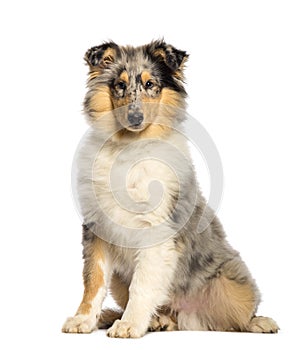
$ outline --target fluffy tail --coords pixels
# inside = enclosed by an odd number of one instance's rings
[[[120,310],[108,309],[104,309],[106,310],[102,310],[98,323],[98,328],[101,329],[106,329],[112,326],[115,320],[119,319],[122,317],[123,313],[124,312]]]

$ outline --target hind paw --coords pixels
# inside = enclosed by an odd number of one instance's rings
[[[176,322],[173,321],[172,318],[166,315],[162,314],[161,314],[158,316],[153,317],[150,323],[149,330],[150,331],[174,331],[178,329],[177,326]]]
[[[279,327],[275,321],[272,318],[259,316],[255,316],[251,321],[249,325],[249,331],[255,333],[277,333],[280,328]]]

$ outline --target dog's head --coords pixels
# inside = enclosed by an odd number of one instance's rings
[[[176,116],[176,110],[184,109],[186,93],[184,86],[183,68],[188,56],[185,51],[181,51],[162,41],[154,41],[149,44],[138,47],[122,47],[112,42],[93,47],[86,52],[85,59],[89,67],[88,91],[84,103],[86,114],[91,122],[98,122],[99,127],[106,128],[110,131],[115,130],[118,135],[131,137],[136,135],[157,137],[163,135],[172,125]],[[109,118],[101,118],[107,114]]]

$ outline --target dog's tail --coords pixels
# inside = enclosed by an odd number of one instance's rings
[[[123,315],[123,311],[119,310],[111,309],[103,309],[101,313],[98,322],[98,328],[101,329],[106,329],[112,326],[115,320],[120,319],[121,319],[122,315]]]

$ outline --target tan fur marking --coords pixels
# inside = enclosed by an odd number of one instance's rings
[[[112,103],[114,107],[114,109],[124,106],[125,106],[131,103],[130,97],[128,96],[126,96],[126,97],[118,99],[112,97]]]
[[[84,292],[83,299],[77,311],[76,315],[81,314],[87,314],[90,312],[92,305],[91,305],[93,300],[97,294],[100,287],[104,286],[104,277],[103,272],[99,264],[100,260],[102,262],[104,261],[103,244],[102,240],[96,237],[93,242],[91,247],[89,247],[88,258],[85,262],[84,271],[83,273],[84,277]]]
[[[141,132],[140,137],[143,138],[159,138],[164,137],[171,132],[171,124],[175,116],[176,108],[180,108],[184,107],[184,103],[182,98],[180,97],[178,93],[168,88],[163,88],[159,98],[155,98],[151,99],[147,98],[143,98],[143,102],[153,102],[150,108],[155,108],[155,103],[159,104],[159,108],[157,112],[158,118],[148,126],[145,130]]]
[[[255,310],[255,296],[252,287],[248,284],[240,284],[223,276],[212,280],[204,295],[208,300],[208,310],[204,309],[203,312],[203,318],[207,319],[209,329],[218,330],[246,330]]]
[[[148,96],[142,96],[142,102],[146,103],[143,107],[144,114],[146,118],[145,122],[150,124],[142,131],[138,133],[132,133],[126,130],[122,130],[116,134],[116,140],[127,138],[159,138],[164,137],[171,132],[171,124],[175,116],[176,108],[184,108],[184,101],[182,97],[176,92],[168,88],[163,88],[161,94],[156,98],[152,98]],[[112,100],[115,108],[129,103],[129,101],[125,99],[121,99],[119,100]],[[151,119],[146,117],[152,115]],[[155,119],[156,115],[158,117]]]
[[[160,48],[155,50],[154,50],[153,54],[155,57],[160,56],[164,59],[166,58],[166,55],[164,50]]]
[[[182,81],[184,80],[184,71],[185,65],[188,59],[188,56],[185,56],[182,61],[178,69],[174,72],[174,76],[178,79]]]
[[[102,59],[105,62],[114,62],[115,54],[116,56],[116,51],[112,48],[107,48],[104,53]]]
[[[151,105],[152,106],[147,108],[154,108],[156,107],[154,106],[159,103],[161,99],[161,95],[159,95],[155,97],[151,97],[147,95],[143,95],[141,99],[142,102],[145,103],[151,103],[155,105]],[[144,107],[145,109],[145,106]]]
[[[183,318],[177,319],[181,329],[192,329],[222,331],[248,331],[250,321],[254,315],[256,304],[256,296],[251,284],[247,283],[239,283],[222,275],[221,276],[210,280],[206,286],[195,295],[192,295],[188,298],[179,300],[179,305],[176,309]]]
[[[141,79],[144,84],[149,80],[151,80],[151,74],[147,71],[143,71],[141,75]]]
[[[168,134],[171,130],[171,129],[169,126],[160,124],[151,124],[140,134],[140,138],[155,138],[157,139],[163,137]]]
[[[129,81],[129,77],[127,72],[125,71],[124,71],[120,74],[119,79],[120,80],[126,82],[128,85]]]
[[[76,315],[82,314],[85,315],[89,314],[91,310],[91,304],[83,301],[80,305],[76,313]],[[83,299],[91,299],[89,297],[89,296],[86,296],[86,298],[84,296]]]
[[[108,86],[102,86],[97,89],[96,93],[92,96],[90,100],[89,105],[90,110],[94,111],[95,113],[95,118],[99,117],[104,114],[112,110],[114,110],[113,109],[110,90]]]
[[[184,99],[175,91],[168,88],[163,88],[161,94],[161,98],[160,102],[163,104],[168,105],[179,108],[184,108]]]
[[[100,75],[100,72],[96,70],[96,71],[94,70],[92,71],[90,71],[88,78],[89,81],[95,78]]]

